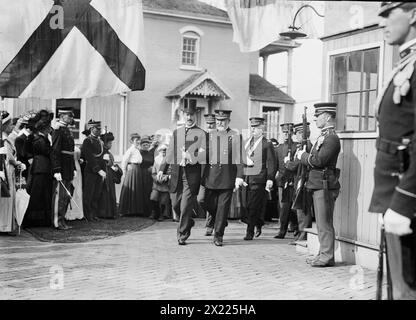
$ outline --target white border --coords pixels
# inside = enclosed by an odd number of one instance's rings
[[[330,80],[330,57],[334,55],[368,49],[375,48],[379,48],[380,53],[379,60],[378,89],[377,90],[379,95],[383,87],[384,69],[384,59],[385,41],[380,41],[376,42],[353,46],[352,47],[344,48],[328,51],[326,53],[326,60],[325,73],[326,79],[325,84],[326,88],[325,100],[329,102],[330,90],[329,86]],[[355,139],[378,138],[378,127],[376,124],[376,132],[354,132],[336,131],[341,139]]]

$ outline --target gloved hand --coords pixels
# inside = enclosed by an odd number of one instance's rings
[[[119,169],[119,167],[115,165],[114,165],[111,167],[113,171],[118,171]]]
[[[240,189],[238,188],[242,186],[246,186],[249,185],[245,182],[244,181],[242,178],[236,178],[235,183],[235,189]]]
[[[18,163],[18,167],[21,171],[25,171],[26,169],[26,165],[22,163]]]
[[[162,175],[163,177],[163,171],[159,171],[156,176],[158,182],[159,180],[160,182]]]
[[[306,146],[304,146],[302,150],[298,151],[296,155],[297,159],[301,160],[302,154],[306,152]]]
[[[108,155],[107,153],[103,155],[103,160],[108,161],[110,161],[109,153]]]
[[[6,180],[4,171],[0,171],[0,179],[4,181]]]
[[[267,180],[265,189],[266,191],[270,191],[273,186],[273,181],[271,180]]]
[[[5,147],[1,147],[0,150],[0,154],[4,154],[3,155],[7,154],[6,149]]]
[[[389,208],[386,212],[384,216],[384,219],[385,231],[399,236],[410,234],[413,232],[411,228],[410,229],[411,219],[408,218],[396,212]]]
[[[55,172],[54,177],[58,182],[63,180],[62,179],[61,173],[56,173]]]
[[[290,161],[290,154],[289,154],[284,158],[284,162],[285,164]]]
[[[106,172],[105,172],[102,170],[101,169],[98,173],[103,179],[103,181],[106,177]]]
[[[75,170],[74,170],[74,177],[75,179],[77,175],[77,171]]]

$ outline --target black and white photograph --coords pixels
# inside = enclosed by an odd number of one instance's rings
[[[416,146],[416,6],[416,2],[259,0],[0,0],[0,300],[150,300],[157,304],[144,304],[152,317],[200,318],[224,315],[259,316],[270,306],[255,303],[275,301],[325,301],[416,300]]]

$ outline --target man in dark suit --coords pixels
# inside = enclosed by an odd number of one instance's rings
[[[204,185],[201,184],[197,199],[198,204],[205,214],[206,218],[206,231],[205,236],[211,236],[214,230],[215,219],[215,215],[211,214],[207,209],[205,200],[206,190]],[[207,145],[208,149],[207,152],[209,152],[209,146],[213,138],[213,134],[216,130],[216,122],[214,114],[205,114],[204,116],[205,120],[208,139],[208,143]]]
[[[334,205],[339,193],[340,186],[339,181],[339,169],[336,168],[337,161],[340,150],[340,140],[335,130],[336,103],[329,102],[315,104],[315,118],[316,126],[321,130],[321,134],[311,149],[310,153],[306,151],[306,145],[303,150],[297,152],[296,157],[305,165],[309,167],[309,176],[306,187],[312,194],[315,215],[317,226],[320,247],[318,255],[306,261],[313,267],[330,267],[335,265],[334,255],[335,237],[335,232],[333,224],[333,217]]]
[[[74,189],[72,183],[74,176],[75,167],[74,156],[74,137],[68,126],[73,123],[74,114],[71,108],[58,108],[59,121],[57,122],[55,130],[52,133],[52,149],[51,154],[52,172],[55,179],[53,188],[54,192],[52,201],[53,205],[52,209],[54,221],[53,220],[54,227],[60,230],[65,230],[71,228],[65,224],[65,215]]]
[[[416,165],[416,123],[415,119],[416,91],[416,19],[416,2],[383,2],[379,14],[382,18],[380,22],[387,43],[398,47],[400,59],[393,70],[391,75],[376,102],[379,128],[379,135],[376,145],[377,150],[374,173],[374,188],[369,211],[380,214],[381,219],[384,223],[388,262],[391,277],[393,298],[397,299],[416,300]]]
[[[81,151],[85,161],[83,191],[83,209],[85,218],[90,221],[93,220],[99,220],[98,216],[99,202],[106,177],[106,164],[103,158],[104,152],[104,146],[100,137],[101,133],[101,122],[90,120],[87,125],[90,130],[90,135],[82,142]]]
[[[240,135],[229,127],[231,110],[215,110],[216,127],[217,129],[211,136],[209,147],[209,165],[206,166],[205,175],[206,199],[206,204],[208,211],[214,218],[214,244],[217,246],[222,246],[224,232],[227,225],[227,219],[229,215],[233,191],[237,174],[237,165],[234,156],[240,152],[239,143],[240,139]]]
[[[287,158],[293,158],[296,151],[296,146],[292,139],[293,123],[285,123],[281,125],[281,129],[284,136],[284,142],[277,147],[278,174],[276,179],[279,187],[280,214],[279,218],[280,222],[280,229],[278,234],[273,238],[283,239],[288,231],[289,221],[296,230],[298,224],[295,212],[291,210],[294,190],[294,172],[286,169],[284,161]]]
[[[264,222],[262,218],[263,207],[266,202],[266,192],[270,192],[270,190],[273,186],[273,181],[275,174],[276,161],[272,144],[263,136],[264,124],[264,118],[258,117],[250,117],[251,134],[250,138],[244,142],[243,148],[245,152],[242,158],[244,165],[238,167],[237,177],[235,184],[235,188],[246,187],[245,191],[244,204],[246,209],[247,217],[244,222],[248,223],[244,240],[253,240],[255,227],[260,235]]]
[[[206,132],[196,125],[196,106],[190,105],[182,108],[185,120],[185,126],[179,128],[174,130],[172,139],[167,152],[166,164],[162,164],[159,171],[158,176],[165,175],[170,166],[171,171],[170,182],[170,193],[176,193],[176,200],[173,204],[174,210],[181,215],[177,232],[178,245],[185,245],[191,233],[191,229],[195,223],[192,217],[193,210],[201,183],[201,179],[207,162],[206,142],[207,139]]]

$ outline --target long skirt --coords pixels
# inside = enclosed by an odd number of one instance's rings
[[[23,225],[24,227],[39,226],[51,226],[52,218],[51,206],[52,204],[52,197],[53,179],[50,174],[34,174],[32,177],[32,182],[29,190],[30,198],[29,204],[24,218]]]
[[[14,168],[8,165],[7,164],[6,169],[9,184],[11,197],[7,198],[0,197],[0,232],[10,232],[15,230],[17,226],[17,223],[15,218],[16,214],[16,210],[15,201],[16,197],[15,180]]]
[[[146,212],[145,194],[143,184],[144,186],[144,181],[143,177],[142,170],[138,164],[129,164],[127,168],[124,179],[120,196],[119,207],[119,215],[126,215],[147,216],[149,212]],[[150,199],[150,193],[149,196]]]
[[[116,193],[115,188],[115,184],[113,180],[114,179],[112,170],[107,170],[107,177],[104,184],[99,203],[98,213],[98,217],[103,218],[116,218],[117,214]]]

